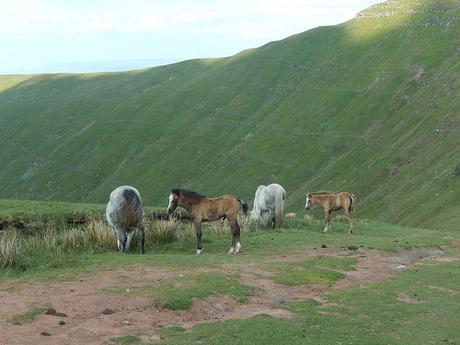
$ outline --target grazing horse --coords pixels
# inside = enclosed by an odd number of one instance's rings
[[[244,213],[247,214],[248,207],[246,202],[232,195],[224,195],[219,197],[211,198],[201,195],[195,192],[186,190],[181,188],[172,188],[169,198],[168,216],[179,206],[187,210],[196,229],[197,245],[196,254],[201,254],[203,250],[201,225],[203,221],[215,221],[221,219],[226,219],[231,227],[232,241],[228,254],[238,253],[241,248],[240,239],[240,229],[237,218],[240,207],[242,207]]]
[[[110,195],[106,210],[106,218],[108,223],[114,231],[117,237],[117,245],[119,250],[128,254],[131,240],[135,232],[139,232],[140,253],[144,253],[144,245],[145,239],[143,223],[144,211],[141,204],[141,197],[138,191],[134,187],[128,186],[120,186],[113,190]]]
[[[305,207],[307,211],[314,204],[319,204],[323,208],[325,217],[325,225],[324,232],[330,229],[331,217],[331,212],[336,211],[342,209],[346,216],[349,224],[348,233],[351,234],[352,232],[352,212],[354,209],[355,198],[354,194],[347,192],[332,193],[324,192],[310,192],[306,194],[306,202]]]
[[[281,185],[274,183],[267,186],[261,185],[258,187],[255,194],[253,210],[251,212],[251,218],[262,226],[267,226],[267,214],[269,218],[268,222],[272,221],[272,227],[277,228],[281,227],[284,217],[284,206],[286,198],[286,191]]]

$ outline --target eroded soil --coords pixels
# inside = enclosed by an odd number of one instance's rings
[[[283,304],[296,300],[313,299],[325,306],[333,305],[322,297],[327,290],[340,289],[356,284],[363,285],[383,281],[421,260],[445,260],[440,249],[419,248],[391,253],[376,251],[357,252],[351,256],[357,258],[357,266],[355,271],[343,271],[346,277],[331,287],[316,284],[291,286],[277,284],[268,278],[273,273],[259,269],[257,265],[249,263],[244,266],[226,266],[224,272],[238,274],[243,283],[255,287],[256,292],[247,303],[240,303],[227,296],[213,296],[203,299],[194,299],[192,307],[184,311],[174,311],[155,308],[150,298],[137,295],[132,292],[145,287],[145,282],[160,278],[167,278],[190,273],[166,270],[138,265],[125,269],[98,270],[81,278],[66,282],[16,281],[5,282],[0,285],[0,344],[110,344],[110,338],[125,335],[139,335],[146,340],[160,339],[156,332],[159,327],[176,326],[190,328],[197,323],[249,318],[258,314],[267,314],[277,317],[293,317],[290,312],[282,308]],[[33,305],[52,305],[57,312],[66,313],[66,317],[41,314],[31,321],[18,326],[6,321],[16,315],[24,313]],[[295,261],[318,256],[327,256],[340,257],[344,253],[328,249],[321,249],[302,255],[275,257],[267,258],[268,262],[275,261]],[[115,286],[124,293],[116,294],[103,292],[113,290]],[[402,293],[399,298],[409,303],[415,302],[407,300]],[[49,336],[41,335],[42,332],[49,332]],[[108,313],[103,313],[105,309],[110,309]]]

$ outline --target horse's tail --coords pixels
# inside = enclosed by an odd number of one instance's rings
[[[128,189],[124,189],[123,194],[124,197],[126,201],[126,205],[129,210],[134,214],[142,214],[142,210],[141,201],[136,192],[132,189],[126,188]]]
[[[354,206],[353,204],[356,199],[355,195],[352,193],[347,193],[350,195],[348,195],[350,202],[348,210],[350,212],[354,210]]]
[[[286,195],[284,191],[282,192],[284,193],[276,193],[275,198],[275,222],[274,227],[277,228],[281,227],[282,224],[284,219],[284,205],[286,197]]]
[[[244,214],[247,215],[248,215],[248,206],[247,202],[243,199],[238,199],[238,200],[240,203]]]

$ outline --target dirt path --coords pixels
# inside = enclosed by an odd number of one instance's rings
[[[122,296],[117,296],[101,293],[104,289],[109,289],[120,285],[120,277],[123,277],[131,290],[142,288],[147,280],[161,277],[166,278],[176,276],[178,272],[170,271],[138,265],[130,267],[129,271],[125,269],[99,270],[82,279],[66,282],[47,283],[34,281],[30,282],[7,282],[0,285],[0,344],[16,345],[14,344],[110,344],[110,338],[116,336],[142,334],[145,340],[155,340],[160,338],[154,332],[159,327],[176,325],[189,328],[198,323],[247,318],[263,313],[278,317],[293,317],[290,312],[280,308],[285,303],[296,300],[313,299],[327,306],[328,302],[321,297],[326,290],[343,288],[356,284],[368,284],[388,279],[416,262],[420,260],[436,260],[443,250],[437,249],[415,249],[389,253],[377,251],[359,252],[354,256],[358,262],[356,271],[344,271],[345,278],[339,281],[332,287],[317,285],[288,286],[277,284],[267,278],[271,273],[257,268],[254,264],[230,267],[232,271],[239,274],[243,283],[258,288],[256,293],[245,305],[225,296],[214,296],[204,299],[194,299],[191,309],[186,311],[159,310],[153,307],[150,298],[126,294]],[[66,313],[66,317],[40,314],[31,322],[27,322],[22,325],[13,325],[6,321],[11,317],[25,312],[33,304],[38,305],[51,304],[56,311]],[[293,261],[321,255],[339,257],[342,253],[329,249],[315,251],[305,255],[271,258],[276,261]],[[103,314],[104,309],[110,309],[114,313]],[[42,331],[50,332],[50,336],[41,335]],[[59,321],[65,321],[64,325],[59,325]]]

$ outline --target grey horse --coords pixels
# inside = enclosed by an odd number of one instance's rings
[[[284,217],[284,206],[286,198],[286,191],[281,185],[274,183],[267,186],[261,185],[256,190],[253,209],[251,213],[251,219],[260,225],[265,226],[269,225],[270,221],[272,222],[272,227],[275,228],[281,227]]]
[[[111,192],[106,209],[106,218],[108,223],[114,231],[117,237],[117,246],[120,251],[127,253],[129,250],[131,240],[135,232],[138,231],[139,237],[140,253],[144,253],[144,246],[145,238],[143,222],[144,212],[141,202],[141,196],[136,188],[129,186],[119,186]]]

